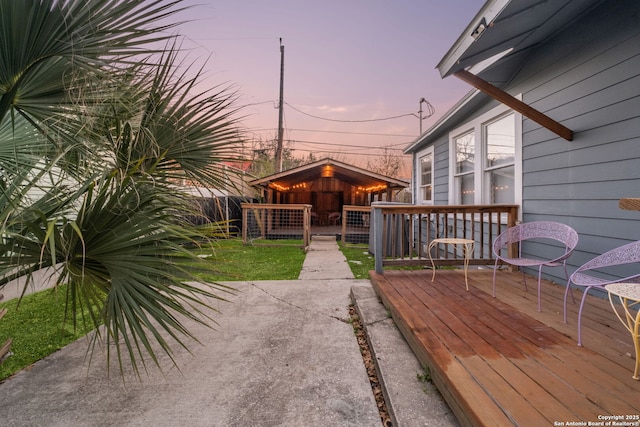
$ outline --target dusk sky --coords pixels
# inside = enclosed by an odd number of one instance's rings
[[[190,20],[178,29],[186,39],[183,46],[193,50],[187,58],[206,62],[207,85],[233,85],[240,93],[239,104],[245,106],[243,124],[254,138],[273,141],[277,135],[280,80],[280,37],[285,48],[284,71],[284,140],[294,142],[295,157],[306,157],[312,151],[318,159],[329,156],[363,167],[382,153],[381,147],[390,147],[396,156],[418,136],[420,127],[418,116],[420,98],[425,98],[435,109],[435,115],[423,121],[423,132],[472,88],[454,77],[441,79],[435,67],[483,5],[485,0],[333,0],[313,1],[287,0],[187,0],[183,3],[194,7],[180,14],[181,19]]]

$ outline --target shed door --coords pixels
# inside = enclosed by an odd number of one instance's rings
[[[340,212],[342,208],[342,196],[343,196],[341,192],[312,192],[312,202],[314,209],[318,214],[323,213]]]

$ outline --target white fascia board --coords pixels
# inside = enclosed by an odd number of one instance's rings
[[[476,40],[471,35],[484,18],[487,26],[491,26],[491,24],[500,13],[512,0],[489,0],[481,9],[462,33],[457,40],[441,60],[436,67],[439,71],[442,78],[450,74],[451,70],[459,61],[461,57]],[[479,38],[483,36],[481,34]]]

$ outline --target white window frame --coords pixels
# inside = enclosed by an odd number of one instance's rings
[[[474,132],[474,147],[475,151],[474,172],[474,205],[489,204],[488,186],[486,182],[486,171],[490,168],[486,168],[486,137],[485,126],[510,113],[514,113],[515,138],[514,181],[514,204],[522,206],[522,115],[503,105],[501,105],[453,130],[449,134],[449,190],[448,194],[449,204],[454,205],[460,204],[461,199],[456,181],[456,139],[470,132]],[[521,99],[521,95],[516,98]]]
[[[433,205],[434,201],[434,170],[435,166],[434,151],[433,146],[431,146],[421,152],[417,157],[417,161],[416,170],[418,171],[416,179],[417,178],[416,199],[420,205]],[[424,193],[424,188],[425,186],[422,181],[422,163],[423,159],[428,156],[432,157],[431,158],[431,183],[429,184],[431,187],[431,199],[428,200],[423,197]]]

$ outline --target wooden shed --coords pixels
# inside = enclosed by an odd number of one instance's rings
[[[395,193],[402,191],[409,186],[409,181],[388,177],[351,165],[331,159],[326,158],[299,167],[248,182],[260,190],[263,202],[271,204],[307,204],[312,205],[312,212],[316,214],[321,224],[326,222],[329,214],[333,212],[341,212],[344,205],[368,206],[374,201],[393,201]]]

